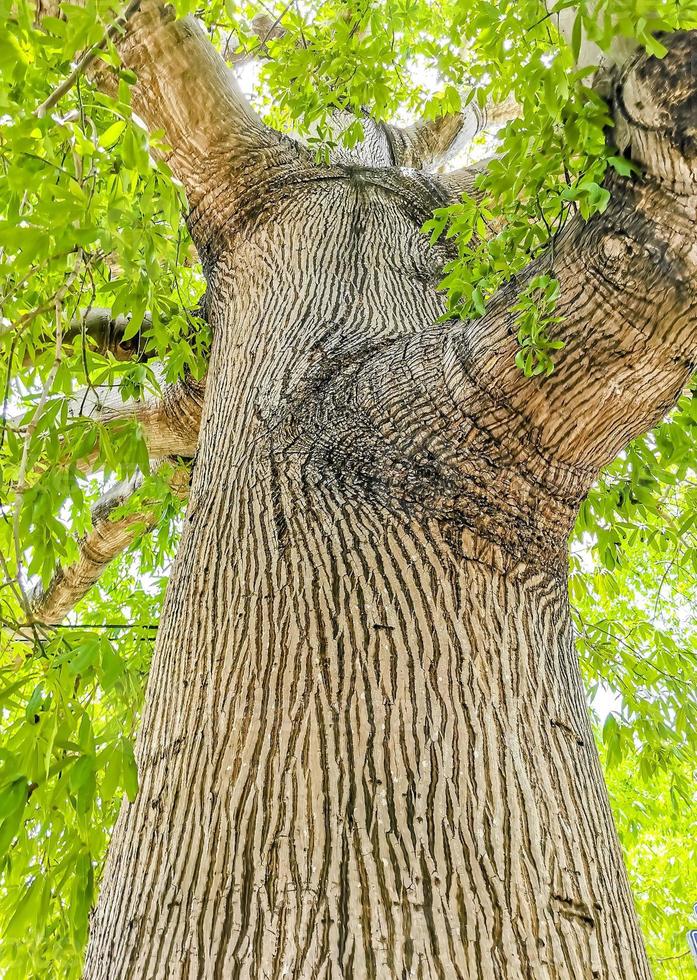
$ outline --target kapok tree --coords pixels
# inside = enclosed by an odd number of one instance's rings
[[[11,850],[30,798],[66,782],[86,840],[102,762],[129,791],[114,831],[91,930],[85,977],[234,977],[648,978],[649,972],[589,720],[575,648],[567,588],[567,543],[580,507],[602,468],[667,414],[690,379],[696,356],[697,38],[688,21],[631,21],[640,46],[612,55],[596,73],[575,69],[571,91],[554,93],[595,23],[597,41],[609,49],[615,21],[578,13],[569,44],[548,16],[524,23],[516,36],[556,52],[534,68],[547,85],[550,160],[530,169],[523,140],[541,93],[519,99],[497,160],[437,174],[432,167],[476,133],[486,100],[402,129],[327,98],[316,144],[281,134],[260,120],[201,24],[156,1],[142,0],[105,28],[84,17],[84,59],[18,131],[12,151],[24,160],[51,127],[72,127],[71,176],[30,193],[89,209],[101,194],[106,233],[89,220],[67,225],[75,247],[55,265],[54,292],[2,328],[10,350],[4,434],[14,501],[5,514],[7,598],[17,642],[42,664],[43,677],[25,711],[43,734],[21,764],[8,750],[3,844]],[[175,509],[181,496],[188,501],[159,626],[137,746],[138,793],[128,748],[112,735],[106,749],[97,723],[105,684],[88,714],[74,697],[84,674],[110,666],[100,637],[69,639],[56,627],[117,554]],[[206,294],[192,322],[163,293],[148,235],[169,235],[178,213],[168,171],[187,194],[187,227],[205,272]],[[20,270],[32,241],[44,242],[25,193],[11,185],[15,236],[3,245]],[[112,247],[128,204],[157,218],[121,264]],[[450,26],[482,44],[510,14],[481,6],[476,23],[460,12]],[[280,34],[280,17],[255,42],[265,48],[277,38],[287,67],[309,46],[302,27]],[[84,517],[83,474],[106,470],[125,477]],[[42,509],[47,485],[77,513],[75,544]],[[360,44],[366,11],[345,9],[333,21],[336,44]],[[12,366],[36,378],[31,411],[13,415]],[[67,20],[47,14],[38,28],[23,13],[13,42],[22,55],[21,30],[60,38]],[[88,122],[128,103],[154,135],[153,146],[125,114],[101,129]],[[37,913],[45,899],[38,879],[29,882],[23,911]],[[80,99],[72,120],[56,112],[68,92]],[[109,170],[104,158],[124,140],[122,165]],[[122,696],[128,671],[112,661],[115,687]],[[196,339],[211,334],[210,356],[195,357]],[[331,127],[351,137],[326,152]],[[95,308],[94,297],[117,294],[107,313]],[[480,71],[483,96],[501,94]],[[102,391],[121,373],[120,397]],[[91,881],[72,900],[89,906]],[[158,378],[162,396],[142,394]]]

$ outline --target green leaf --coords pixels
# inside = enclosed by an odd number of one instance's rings
[[[622,176],[626,177],[640,172],[636,164],[624,157],[618,156],[610,156],[608,159],[608,163]]]
[[[99,141],[99,145],[107,149],[112,148],[117,142],[123,133],[127,124],[125,120],[118,120],[100,134]]]
[[[579,8],[575,16],[572,30],[571,41],[572,54],[575,62],[579,59],[583,35],[583,19],[582,8]]]

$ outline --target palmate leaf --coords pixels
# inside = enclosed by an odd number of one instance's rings
[[[130,108],[133,74],[122,70],[117,91],[107,98],[83,75],[44,118],[35,115],[84,49],[101,40],[114,12],[108,0],[93,0],[34,27],[34,3],[0,0],[0,387],[4,406],[0,445],[0,621],[0,973],[16,979],[79,976],[88,918],[119,800],[138,791],[133,744],[166,577],[178,537],[177,503],[163,494],[159,530],[111,567],[62,629],[28,628],[23,590],[49,578],[56,562],[75,559],[73,536],[87,533],[99,486],[81,473],[86,459],[109,480],[121,480],[148,465],[133,426],[109,427],[70,415],[69,400],[85,387],[118,388],[126,398],[156,390],[162,380],[143,364],[102,355],[79,332],[68,344],[57,341],[80,311],[91,306],[132,314],[129,330],[135,336],[147,308],[153,321],[143,337],[147,352],[164,365],[164,381],[204,372],[210,342],[203,324],[183,311],[196,308],[204,283],[185,231],[183,194],[157,155],[158,134],[147,135]],[[606,107],[589,86],[589,70],[576,64],[588,37],[606,50],[619,32],[661,54],[654,32],[697,24],[697,1],[603,0],[599,3],[395,0],[347,5],[331,2],[274,7],[285,32],[269,41],[254,95],[258,108],[273,125],[311,135],[320,156],[332,141],[330,121],[337,107],[357,112],[341,138],[349,145],[360,138],[364,109],[379,121],[456,111],[461,101],[516,98],[521,116],[500,132],[499,158],[482,182],[482,200],[468,199],[433,216],[431,236],[451,235],[459,253],[445,280],[453,310],[462,316],[481,316],[492,293],[545,248],[575,208],[588,218],[608,203],[601,182],[608,165],[622,174],[632,169],[605,141]],[[570,587],[591,701],[599,710],[598,737],[657,978],[680,978],[682,960],[659,960],[681,954],[689,915],[690,827],[686,788],[697,761],[696,641],[692,600],[697,576],[697,408],[688,394],[669,421],[631,447],[605,474],[582,509],[574,542]],[[518,313],[523,370],[547,372],[554,364],[554,286],[551,278],[537,282]],[[198,8],[215,40],[234,30],[242,48],[259,46],[249,25],[258,8],[234,0]],[[576,8],[569,43],[558,32],[556,14]],[[118,65],[116,53],[107,46],[102,58]],[[178,2],[180,14],[196,5]]]

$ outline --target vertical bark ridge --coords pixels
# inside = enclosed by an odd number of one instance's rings
[[[433,325],[443,307],[434,285],[441,256],[429,250],[403,200],[349,172],[344,179],[320,184],[313,197],[280,202],[278,214],[243,243],[215,282],[215,336],[189,511],[160,629],[138,749],[141,788],[134,805],[124,805],[113,840],[86,964],[87,978],[413,977],[473,980],[646,980],[649,976],[589,725],[572,639],[563,565],[545,566],[534,553],[525,562],[468,528],[382,498],[370,478],[379,463],[360,428],[335,449],[362,458],[346,481],[311,464],[303,433],[287,423],[326,389],[325,368]]]

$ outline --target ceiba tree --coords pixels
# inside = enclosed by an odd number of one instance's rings
[[[478,194],[479,165],[436,175],[432,166],[477,131],[475,109],[404,128],[364,120],[364,139],[321,164],[303,142],[271,130],[253,111],[224,61],[197,22],[149,0],[131,10],[116,42],[123,64],[136,75],[132,106],[149,127],[163,130],[168,164],[187,192],[188,226],[208,280],[203,311],[214,338],[204,385],[187,378],[168,387],[162,400],[94,407],[100,419],[137,418],[153,459],[194,459],[183,531],[165,600],[138,741],[139,793],[123,805],[112,839],[86,960],[86,977],[234,977],[646,978],[650,975],[589,721],[573,637],[567,590],[567,541],[580,505],[602,467],[673,407],[695,364],[697,157],[697,32],[679,30],[663,38],[664,58],[640,50],[603,68],[602,86],[613,118],[612,141],[640,172],[606,177],[609,205],[586,221],[572,216],[547,250],[499,291],[476,320],[447,319],[441,272],[456,253],[443,235],[432,245],[421,229],[436,211]],[[107,519],[133,487],[118,486],[99,507],[78,558],[32,596],[36,623],[58,623],[134,534],[133,516]],[[553,275],[559,286],[553,372],[521,372],[514,307],[535,277]],[[124,324],[94,311],[88,327],[103,348],[127,359],[138,351],[121,340]]]

